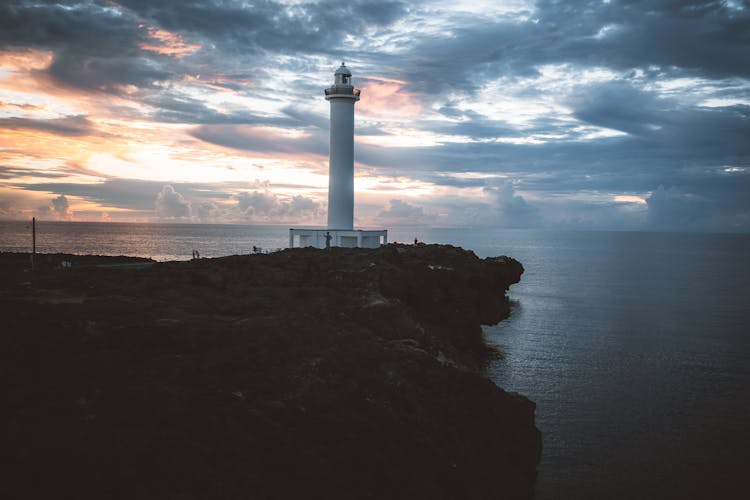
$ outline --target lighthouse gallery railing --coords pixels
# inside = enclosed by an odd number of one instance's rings
[[[360,96],[361,90],[353,87],[347,86],[341,87],[333,86],[333,87],[325,89],[325,95],[329,95],[344,94],[351,95]]]

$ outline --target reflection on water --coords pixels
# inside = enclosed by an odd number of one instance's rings
[[[211,257],[251,253],[253,246],[268,250],[286,247],[288,243],[288,228],[281,226],[261,226],[182,224],[103,223],[93,222],[59,222],[37,221],[37,251],[43,253],[58,253],[120,255],[147,257],[160,261],[169,260],[186,260],[191,258],[193,250],[198,250],[202,257]],[[31,233],[27,223],[0,221],[0,251],[31,251]]]

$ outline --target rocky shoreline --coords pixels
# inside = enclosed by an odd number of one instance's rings
[[[482,368],[494,352],[483,342],[481,325],[496,323],[508,315],[507,290],[524,272],[520,263],[508,257],[479,259],[471,252],[445,245],[390,245],[375,249],[291,249],[275,253],[161,263],[126,257],[39,255],[34,275],[28,271],[29,254],[0,254],[0,305],[6,325],[0,338],[6,444],[2,452],[11,480],[0,488],[19,488],[27,497],[203,499],[244,498],[421,498],[440,499],[531,498],[541,447],[540,435],[534,424],[534,404],[522,396],[501,390],[482,375]],[[63,259],[74,264],[61,269]]]

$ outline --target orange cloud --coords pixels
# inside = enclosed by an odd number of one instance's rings
[[[203,47],[198,44],[187,44],[180,35],[162,29],[148,28],[148,35],[152,42],[145,42],[138,45],[141,49],[171,56],[180,57],[190,54]]]
[[[14,50],[0,52],[0,67],[11,71],[41,69],[47,68],[51,63],[53,59],[53,51],[32,49]]]
[[[405,89],[406,82],[391,79],[375,77],[368,77],[362,87],[362,97],[357,110],[365,115],[381,116],[391,114],[399,116],[417,116],[424,111],[417,95]]]

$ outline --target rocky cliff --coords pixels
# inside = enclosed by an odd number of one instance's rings
[[[482,259],[460,248],[434,245],[390,245],[377,249],[292,249],[276,253],[156,264],[120,258],[58,256],[38,258],[33,280],[27,270],[28,255],[0,254],[0,305],[6,325],[0,334],[5,442],[1,453],[13,479],[0,489],[21,489],[27,497],[203,499],[222,498],[419,498],[442,499],[529,498],[542,443],[534,422],[534,404],[522,396],[503,391],[482,375],[482,365],[492,353],[482,341],[481,324],[494,324],[509,313],[505,290],[521,278],[522,265],[509,257]],[[73,268],[56,268],[62,258],[73,262]]]

